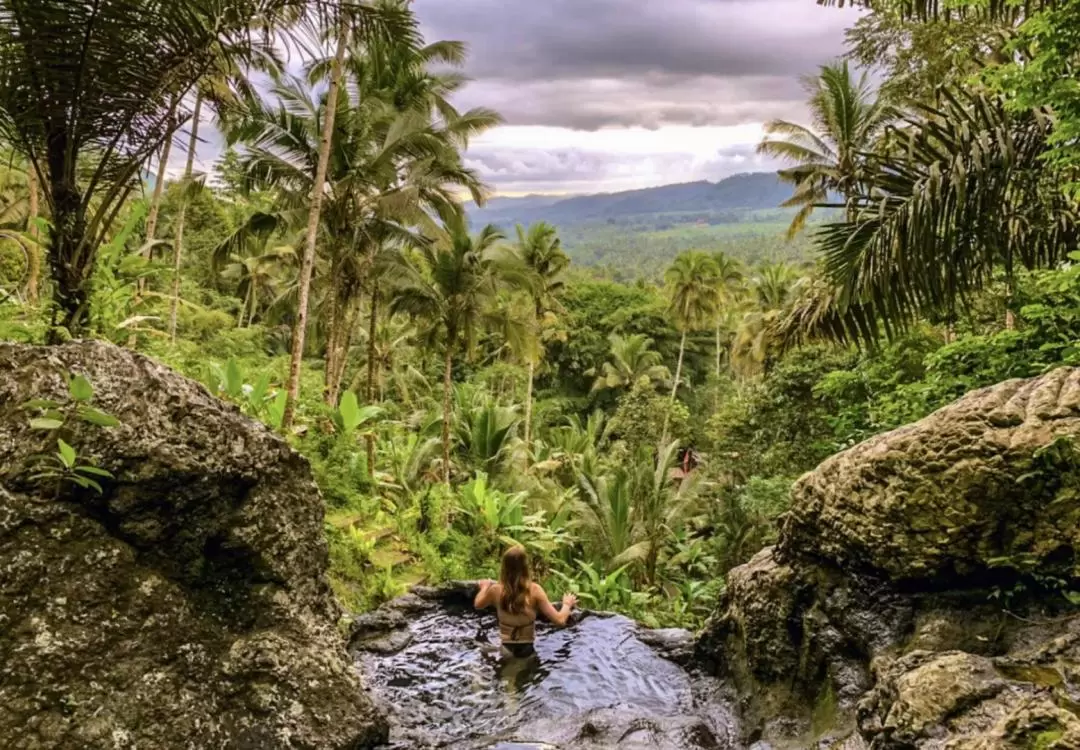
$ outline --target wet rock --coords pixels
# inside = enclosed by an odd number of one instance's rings
[[[724,726],[694,716],[654,717],[643,717],[624,707],[614,707],[594,710],[572,722],[537,722],[519,729],[516,736],[537,738],[524,746],[555,747],[566,750],[733,750],[737,745]],[[502,743],[491,746],[493,750],[506,745]]]
[[[1008,559],[1044,581],[1080,580],[1080,499],[1073,490],[1080,478],[1080,463],[1069,441],[1080,436],[1080,370],[1064,368],[1027,381],[1012,381],[973,393],[916,424],[879,436],[829,459],[797,483],[778,544],[731,573],[719,606],[698,640],[695,658],[711,671],[728,676],[740,690],[746,739],[800,746],[869,747],[873,750],[935,750],[1073,747],[1077,721],[1080,619],[1063,616],[1064,599],[1056,592],[1011,603],[1024,617],[1008,616],[990,595],[998,588],[1009,590],[1020,574],[1000,564]]]
[[[361,748],[379,743],[387,727],[363,691],[335,624],[339,615],[326,578],[328,556],[322,529],[323,507],[306,462],[279,438],[186,379],[144,357],[105,343],[80,342],[49,349],[0,344],[0,511],[0,746],[17,750],[124,748]],[[64,434],[82,461],[112,472],[101,495],[27,472],[36,455],[55,449],[55,437],[29,429],[23,403],[35,397],[66,402],[68,373],[84,374],[95,387],[94,405],[118,417],[121,425],[106,429],[72,419]]]
[[[688,631],[676,628],[656,629],[641,628],[638,632],[638,639],[655,650],[659,655],[678,664],[685,665],[692,659],[695,646],[695,636]]]

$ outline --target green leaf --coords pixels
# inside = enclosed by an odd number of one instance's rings
[[[77,375],[69,382],[69,390],[73,399],[84,403],[90,401],[93,397],[94,393],[93,388],[89,380],[81,375]]]
[[[230,358],[226,364],[224,390],[230,397],[235,399],[240,397],[243,393],[243,376],[240,370],[239,365],[234,358]]]
[[[111,472],[94,466],[87,465],[83,465],[76,468],[75,471],[81,474],[87,474],[111,479],[115,478]]]
[[[77,459],[77,453],[75,449],[61,438],[57,442],[59,451],[58,454],[65,467],[69,469],[73,468]]]
[[[47,399],[33,399],[26,402],[22,405],[22,408],[27,409],[54,410],[60,407],[60,403]]]
[[[63,421],[53,418],[43,417],[30,420],[30,429],[50,431],[58,429],[63,426]]]
[[[99,494],[103,494],[103,488],[97,481],[78,475],[73,475],[69,477],[73,483],[86,489],[92,489]]]
[[[339,427],[346,433],[351,432],[357,428],[361,423],[360,412],[356,395],[353,391],[346,391],[341,397],[337,415],[337,422]]]
[[[97,409],[90,407],[82,407],[79,411],[79,415],[85,422],[102,427],[114,427],[119,425],[120,421],[112,415]]]
[[[286,391],[280,390],[267,406],[267,415],[270,425],[276,429],[280,429],[283,423],[287,396]]]

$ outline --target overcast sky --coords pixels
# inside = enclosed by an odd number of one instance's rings
[[[458,39],[469,43],[470,57],[466,71],[474,80],[459,99],[461,107],[490,106],[506,117],[507,125],[474,142],[467,159],[501,193],[611,191],[702,179],[715,180],[734,173],[776,168],[753,154],[764,121],[773,118],[805,120],[804,94],[798,79],[843,52],[843,30],[855,20],[854,12],[816,6],[815,0],[413,0],[427,38]]]
[[[753,153],[764,121],[775,117],[805,121],[804,93],[798,80],[843,52],[843,30],[854,21],[855,11],[819,8],[813,0],[413,0],[427,40],[452,39],[468,42],[470,54],[466,72],[473,80],[456,101],[462,109],[483,105],[501,112],[507,124],[474,141],[467,155],[468,164],[501,194],[602,192],[705,179],[714,180],[736,173],[776,168]],[[210,135],[206,156],[217,150]]]

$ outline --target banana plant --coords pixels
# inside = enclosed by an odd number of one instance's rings
[[[568,589],[576,591],[578,596],[594,609],[607,611],[625,608],[630,602],[632,591],[629,579],[625,574],[628,565],[624,565],[604,575],[586,561],[576,560],[579,571],[585,576],[572,577],[559,571],[555,571],[556,575],[564,581]]]
[[[505,537],[510,529],[522,526],[525,520],[524,505],[524,494],[508,495],[492,488],[488,484],[488,476],[483,472],[478,472],[474,479],[462,486],[460,510],[472,520],[476,530],[489,538]]]
[[[345,436],[353,436],[357,430],[366,425],[373,423],[382,417],[384,410],[380,407],[371,405],[360,407],[355,392],[347,390],[341,397],[337,408],[331,417],[339,433]]]

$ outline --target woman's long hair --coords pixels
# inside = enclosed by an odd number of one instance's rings
[[[531,604],[530,589],[531,580],[526,550],[519,545],[506,550],[502,558],[500,577],[501,590],[501,600],[500,605],[503,610],[511,614],[524,614]]]

